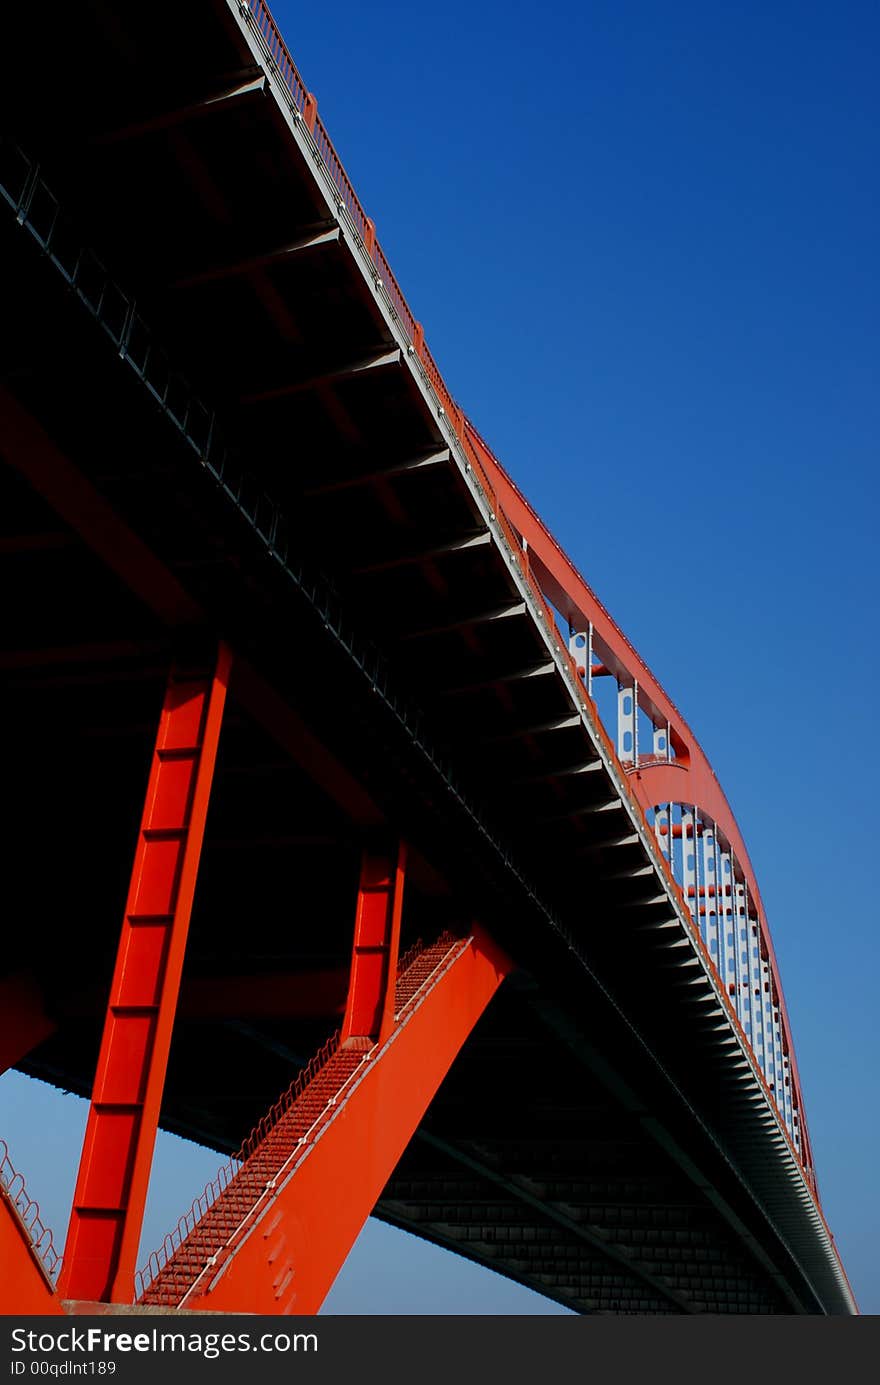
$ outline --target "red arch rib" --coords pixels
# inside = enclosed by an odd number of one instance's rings
[[[734,814],[704,751],[677,707],[471,423],[464,420],[465,442],[474,450],[508,524],[528,549],[529,568],[543,595],[574,628],[593,627],[593,650],[609,672],[624,684],[638,683],[638,705],[658,727],[669,725],[675,760],[636,767],[621,765],[621,770],[628,774],[631,790],[643,812],[665,802],[691,804],[714,821],[723,845],[732,851],[747,885],[759,925],[762,949],[769,962],[771,982],[778,1000],[783,1048],[789,1059],[792,1105],[799,1113],[801,1147],[800,1159],[817,1202],[819,1198],[791,1029],[769,926],[752,864]]]

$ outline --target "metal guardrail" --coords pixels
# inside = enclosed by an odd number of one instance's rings
[[[54,1282],[59,1272],[62,1256],[55,1248],[52,1232],[46,1227],[41,1218],[39,1204],[28,1195],[23,1177],[14,1167],[9,1158],[8,1145],[0,1138],[0,1186],[28,1234],[33,1252],[41,1264],[50,1281]]]
[[[158,1250],[151,1253],[145,1266],[135,1275],[137,1298],[141,1298],[187,1237],[235,1178],[248,1158],[252,1155],[339,1049],[340,1030],[336,1030],[250,1132],[235,1155],[230,1158],[165,1238]],[[433,946],[446,945],[447,951],[428,975],[419,984],[419,992],[434,984],[436,973],[448,958],[449,950],[459,941],[451,933],[443,933]],[[409,968],[428,950],[420,938],[401,957],[398,964],[397,981],[401,980]],[[401,1007],[396,1018],[409,1008],[416,997],[412,995]],[[307,1142],[314,1125],[299,1142]],[[340,1090],[344,1090],[352,1080],[349,1076]]]
[[[164,1266],[170,1261],[177,1249],[235,1178],[242,1166],[279,1121],[290,1109],[337,1050],[341,1031],[337,1030],[297,1075],[288,1087],[251,1131],[238,1150],[218,1172],[164,1240],[158,1251],[152,1252],[144,1269],[136,1273],[136,1285],[139,1298]]]

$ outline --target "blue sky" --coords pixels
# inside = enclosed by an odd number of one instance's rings
[[[277,2],[275,15],[450,387],[677,702],[707,750],[740,822],[762,888],[791,1013],[824,1206],[863,1310],[880,1313],[878,1167],[878,914],[873,691],[877,676],[878,252],[880,10],[872,3],[593,3],[401,5],[310,7]],[[330,1311],[552,1311],[552,1307],[458,1260],[376,1227],[362,1240],[327,1303]],[[48,1182],[61,1210],[50,1218],[62,1233],[70,1197],[50,1168],[75,1164],[73,1098],[50,1098],[58,1114],[56,1163],[25,1134],[24,1108],[44,1096],[14,1074],[0,1080],[0,1126],[38,1199]],[[159,1236],[213,1169],[215,1158],[167,1140],[156,1182]]]

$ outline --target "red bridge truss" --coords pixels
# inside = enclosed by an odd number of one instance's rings
[[[714,772],[684,718],[450,394],[281,35],[262,0],[198,0],[172,21],[103,0],[47,38],[41,92],[10,73],[0,148],[0,210],[10,369],[0,390],[3,508],[0,556],[24,595],[0,664],[8,716],[25,729],[11,768],[67,866],[40,888],[39,927],[4,979],[3,1062],[89,1096],[90,1110],[63,1261],[2,1156],[6,1311],[60,1311],[136,1302],[173,1311],[316,1312],[369,1213],[456,1250],[583,1312],[853,1312],[855,1304],[821,1210],[793,1042],[765,911],[743,838]],[[138,1258],[156,1132],[162,1124],[229,1155],[219,1174],[139,1271]],[[9,827],[29,882],[44,858],[17,818]],[[79,91],[72,54],[108,75],[102,91]],[[60,821],[47,816],[42,782],[54,784]]]

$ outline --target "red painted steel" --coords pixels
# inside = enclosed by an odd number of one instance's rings
[[[706,756],[684,718],[477,431],[467,421],[466,433],[490,479],[497,501],[517,535],[520,546],[527,548],[529,572],[546,598],[575,629],[592,624],[594,648],[606,668],[625,686],[638,682],[638,705],[657,726],[669,725],[675,760],[653,759],[636,767],[620,765],[642,813],[668,802],[692,804],[714,820],[722,840],[732,849],[746,882],[761,932],[762,951],[769,961],[775,994],[778,998],[784,1049],[790,1061],[792,1100],[799,1117],[802,1143],[801,1154],[794,1151],[817,1197],[812,1154],[790,1026],[769,927],[753,867],[735,817]],[[775,1104],[777,1096],[766,1088]]]
[[[205,624],[205,615],[164,563],[144,544],[88,480],[59,449],[35,418],[0,384],[0,453],[129,587],[167,626],[192,626]],[[234,670],[236,698],[352,819],[367,830],[381,825],[383,816],[362,785],[317,738],[303,720],[248,662],[237,654]]]
[[[350,983],[342,1029],[342,1043],[357,1038],[383,1042],[394,1024],[394,983],[397,973],[406,855],[405,845],[401,842],[395,851],[381,852],[367,850],[363,853],[356,911]]]
[[[4,1314],[41,1315],[58,1315],[64,1313],[61,1303],[50,1281],[35,1257],[29,1237],[5,1192],[0,1188],[0,1311]]]
[[[201,618],[197,605],[172,573],[120,518],[106,499],[90,483],[80,470],[66,457],[35,418],[0,383],[0,454],[10,463],[115,573],[169,626],[193,625]]]
[[[42,1221],[38,1204],[28,1196],[23,1178],[11,1163],[5,1141],[0,1140],[0,1312],[8,1314],[61,1314],[62,1308],[55,1290],[54,1279],[60,1260],[51,1233]]]
[[[221,645],[212,673],[192,672],[180,664],[170,674],[160,720],[110,995],[65,1251],[61,1288],[64,1298],[131,1303],[135,1265],[183,963],[184,953],[231,662],[228,650]]]
[[[350,967],[312,971],[264,973],[250,975],[182,978],[176,1013],[180,1019],[193,1020],[276,1018],[274,1019],[340,1017],[344,1013],[350,975]],[[95,989],[77,989],[58,999],[58,1022],[74,1019],[99,1017],[103,1012],[107,994]]]
[[[748,854],[731,810],[706,757],[676,707],[453,400],[376,238],[374,224],[365,214],[317,112],[317,102],[304,86],[263,0],[248,0],[248,10],[336,189],[375,272],[374,278],[413,349],[422,371],[458,441],[550,629],[554,620],[547,601],[574,625],[592,624],[595,649],[603,664],[593,672],[613,674],[624,684],[638,683],[638,705],[658,727],[667,723],[676,758],[670,761],[647,755],[637,767],[621,764],[631,796],[644,814],[661,802],[691,803],[716,823],[722,843],[731,849],[746,882],[759,922],[763,952],[769,958],[774,992],[779,1001],[784,1047],[790,1061],[793,1104],[800,1118],[803,1166],[815,1194],[812,1158],[794,1051],[769,930]],[[18,446],[15,461],[43,494],[50,494],[55,507],[100,551],[104,551],[100,519],[90,518],[73,471],[59,473],[55,459],[50,457],[51,484],[45,484],[46,445],[41,438],[35,450]],[[359,960],[363,981],[353,988],[346,1016],[349,1038],[362,1028],[374,1030],[385,976],[385,1018],[379,1028],[386,1034],[391,950],[397,947],[393,927],[384,926],[382,947],[365,942]],[[22,443],[20,406],[0,391],[0,420],[11,420],[13,442]],[[186,619],[179,592],[170,586],[160,597],[170,622]],[[156,581],[163,574],[148,570],[151,554],[137,554],[144,569],[140,586],[151,588],[151,604],[156,605]],[[131,566],[115,551],[103,553],[112,566]],[[363,935],[366,940],[373,925],[371,908],[364,910]],[[615,753],[599,721],[596,728],[607,749]],[[121,1155],[109,1160],[118,1177]],[[148,1175],[136,1160],[137,1181]],[[153,957],[152,964],[160,970],[166,965]],[[112,1122],[106,1121],[108,1149]]]
[[[230,1187],[241,1169],[273,1129],[299,1101],[305,1091],[337,1051],[339,1044],[338,1029],[310,1061],[249,1134],[238,1151],[220,1170],[181,1218],[171,1233],[165,1237],[161,1249],[151,1254],[143,1271],[139,1271],[136,1277],[140,1301],[172,1304],[176,1301],[168,1291],[169,1277],[157,1288],[156,1281],[190,1235]]]
[[[394,1026],[387,1039],[366,1049],[340,1047],[320,1065],[279,1119],[268,1122],[265,1134],[192,1234],[161,1264],[158,1260],[141,1302],[185,1307],[195,1311],[309,1314],[316,1312],[452,1061],[513,963],[476,927],[470,939],[456,940],[448,935],[410,956],[394,990]]]
[[[0,1013],[4,1017],[0,1031],[0,1074],[14,1066],[56,1030],[56,1023],[46,1012],[42,990],[32,976],[22,971],[0,980]]]

